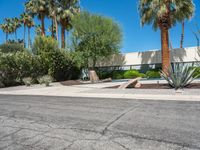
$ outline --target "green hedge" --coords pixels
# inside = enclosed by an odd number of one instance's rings
[[[114,71],[97,71],[100,78],[101,79],[109,78],[109,77],[113,79],[130,79],[134,78],[139,77],[145,78],[146,76],[147,75],[143,74],[136,70],[122,71],[124,70],[116,70]]]
[[[127,79],[131,79],[139,77],[143,77],[144,79],[145,75],[136,70],[128,70],[130,71],[126,71],[124,74],[124,78]]]
[[[158,70],[151,70],[146,72],[146,77],[150,79],[157,78],[161,78],[160,73]]]

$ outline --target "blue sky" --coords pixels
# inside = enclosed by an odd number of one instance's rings
[[[160,31],[155,32],[151,26],[147,26],[141,27],[139,18],[138,9],[137,11],[138,0],[126,0],[122,2],[122,0],[81,0],[81,6],[82,8],[91,12],[99,14],[106,16],[111,17],[120,24],[121,28],[123,31],[123,41],[121,50],[125,53],[127,52],[142,51],[150,50],[155,49],[160,49]],[[3,18],[19,16],[24,10],[23,3],[27,0],[0,0],[0,23],[2,22]],[[185,47],[196,46],[196,41],[192,33],[192,30],[195,30],[195,23],[200,23],[200,7],[199,0],[194,0],[196,7],[196,11],[194,16],[191,20],[186,23],[185,39],[184,44]],[[174,48],[178,48],[180,45],[181,26],[179,25],[170,30],[170,37],[172,44]],[[5,42],[5,36],[0,29],[0,43]],[[22,38],[23,33],[23,29],[21,28],[18,33],[18,36]],[[32,28],[32,36],[34,35],[34,31]],[[40,23],[37,20],[36,23]]]

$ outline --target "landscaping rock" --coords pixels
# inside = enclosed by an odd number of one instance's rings
[[[118,87],[120,88],[117,89],[122,89],[131,88],[135,88],[136,84],[138,84],[138,82],[141,78],[142,77],[140,77],[133,79],[128,81],[128,82],[125,83]],[[140,85],[140,86],[141,86],[142,85]],[[138,85],[138,86],[139,86],[139,85]]]

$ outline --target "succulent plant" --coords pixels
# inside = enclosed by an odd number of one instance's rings
[[[27,77],[22,79],[23,83],[27,86],[31,86],[31,85],[33,81],[34,80],[30,77]]]
[[[45,84],[45,86],[49,86],[52,81],[53,83],[53,79],[50,75],[47,75],[40,77],[37,79],[40,85],[41,84]]]
[[[167,73],[162,71],[160,72],[161,76],[162,77],[166,80],[171,87],[175,88],[175,90],[181,89],[189,85],[193,80],[197,78],[197,76],[195,76],[195,72],[196,68],[190,67],[186,65],[177,63],[174,63],[174,65],[169,67],[168,71]]]

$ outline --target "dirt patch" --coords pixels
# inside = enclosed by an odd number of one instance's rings
[[[172,89],[172,87],[167,84],[142,84],[140,88],[136,88],[139,89]],[[184,88],[189,89],[200,89],[200,83],[193,83],[191,84]],[[118,86],[107,87],[110,88],[117,88],[121,85],[116,85]]]

